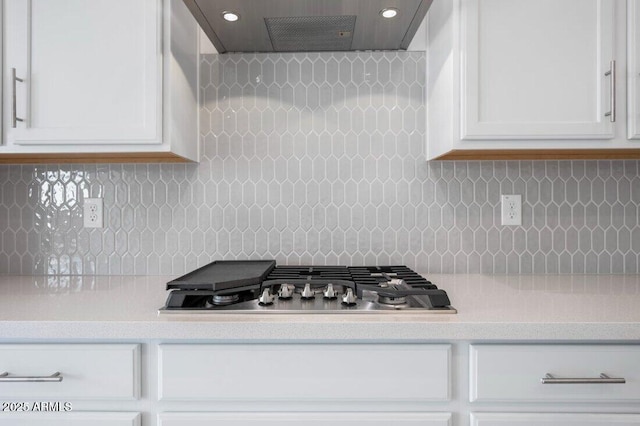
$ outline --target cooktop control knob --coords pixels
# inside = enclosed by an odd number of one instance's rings
[[[356,303],[357,298],[355,294],[354,293],[352,288],[348,288],[342,298],[342,303],[346,305],[355,305]]]
[[[303,290],[301,294],[302,299],[312,299],[315,297],[315,293],[311,288],[309,283],[306,283]]]
[[[325,299],[335,299],[338,297],[337,296],[332,283],[328,283],[326,288],[323,294]]]
[[[278,291],[278,297],[281,299],[288,299],[292,298],[293,294],[293,288],[287,284],[281,284],[281,285]]]
[[[260,305],[272,305],[275,298],[270,292],[268,288],[265,288],[262,293],[258,300]]]

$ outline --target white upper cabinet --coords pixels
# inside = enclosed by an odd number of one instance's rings
[[[628,139],[640,139],[640,0],[627,0],[627,24],[628,28],[627,47],[627,61],[628,66],[627,73],[628,94],[627,103],[628,107],[627,132]]]
[[[626,3],[619,0],[435,0],[427,16],[427,159],[512,158],[601,158],[640,156],[640,145],[626,140],[625,68],[626,64],[625,45]]]
[[[157,0],[30,0],[6,0],[7,18],[11,26],[7,48],[7,62],[24,81],[16,83],[20,102],[16,105],[16,113],[25,120],[8,129],[8,137],[16,144],[95,144],[107,141],[127,144],[142,143],[161,143],[161,109],[157,98],[160,93],[161,64],[160,45],[157,35],[161,24]]]
[[[614,0],[463,0],[461,49],[462,59],[462,84],[465,89],[461,95],[462,121],[462,139],[541,139],[545,138],[578,139],[588,138],[605,139],[614,137],[611,116],[605,116],[611,109],[611,74],[606,76],[614,59]]]
[[[4,70],[4,39],[3,41],[5,28],[6,26],[4,22],[4,14],[3,7],[0,7],[0,54],[0,70]],[[5,123],[3,121],[4,116],[3,112],[4,102],[4,84],[0,83],[0,150],[4,142],[4,127]]]
[[[6,31],[5,50],[5,94],[4,105],[6,114],[4,122],[6,149],[0,153],[154,153],[197,160],[198,133],[197,128],[198,100],[198,34],[197,25],[180,0],[5,0],[4,5]]]

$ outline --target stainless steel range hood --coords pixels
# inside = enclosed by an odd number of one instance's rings
[[[433,0],[183,0],[190,10],[219,53],[240,52],[342,51],[359,50],[395,50],[407,48],[429,8]],[[391,9],[398,13],[392,18],[384,18],[381,12]],[[234,23],[224,19],[225,13],[231,13],[238,18]]]

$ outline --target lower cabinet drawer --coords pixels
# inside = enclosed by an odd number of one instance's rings
[[[7,400],[32,400],[36,398],[52,398],[56,401],[64,400],[111,399],[134,399],[139,397],[140,381],[140,357],[139,344],[116,344],[112,345],[92,344],[59,344],[45,345],[17,344],[15,345],[0,345],[0,389],[0,398]],[[58,378],[53,375],[59,373]]]
[[[636,414],[575,414],[553,413],[471,413],[471,426],[509,426],[513,425],[522,426],[581,426],[585,425],[592,426],[608,426],[612,425],[621,426],[636,426],[640,425],[640,415]]]
[[[470,401],[517,401],[521,402],[538,401],[556,402],[560,401],[607,402],[640,400],[640,346],[610,345],[472,345],[470,351]],[[606,383],[601,374],[614,378],[624,378],[626,383]],[[578,383],[566,383],[577,380],[557,380],[555,379],[577,379]],[[549,374],[552,380],[541,381]]]
[[[141,417],[139,413],[90,412],[64,413],[28,413],[20,412],[18,413],[0,413],[0,426],[85,426],[89,425],[94,426],[141,426]]]
[[[449,399],[450,345],[382,344],[220,344],[216,345],[161,345],[159,353],[159,399],[164,400],[208,400],[229,401],[266,400],[311,401],[440,401]]]
[[[414,413],[410,414],[402,413],[316,413],[303,412],[305,413],[289,413],[285,414],[273,413],[226,413],[222,414],[212,413],[165,413],[158,416],[158,426],[208,426],[212,425],[229,426],[276,426],[285,425],[296,426],[301,425],[312,426],[451,426],[451,413]]]

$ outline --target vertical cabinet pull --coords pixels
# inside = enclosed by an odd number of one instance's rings
[[[625,378],[616,378],[610,377],[602,372],[599,378],[559,378],[547,373],[544,378],[540,379],[542,384],[622,384],[626,383]]]
[[[607,117],[609,117],[611,122],[616,122],[616,64],[614,59],[610,63],[610,69],[604,75],[610,77],[610,111],[604,114]]]
[[[12,128],[16,128],[18,122],[24,122],[24,119],[17,117],[16,94],[16,82],[24,82],[24,80],[16,76],[16,68],[11,68],[12,92],[12,116],[11,120],[12,124],[11,123]]]
[[[60,382],[64,379],[60,372],[56,372],[49,376],[10,376],[8,372],[3,372],[5,373],[0,374],[0,383],[3,382]]]

